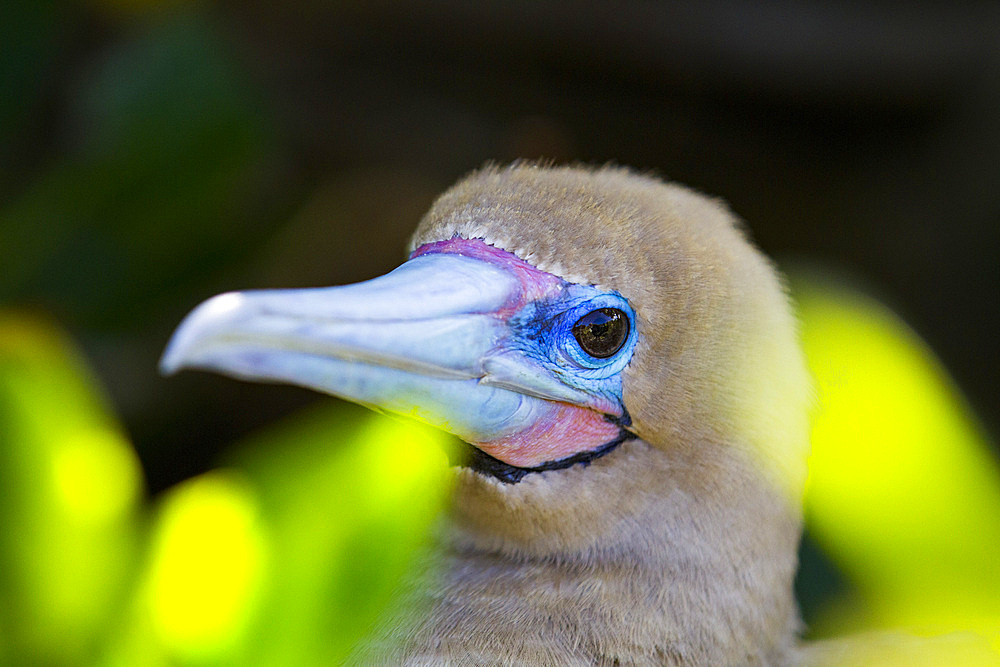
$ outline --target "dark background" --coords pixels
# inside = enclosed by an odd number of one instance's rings
[[[407,236],[436,194],[484,161],[540,157],[597,164],[612,161],[657,173],[724,198],[747,220],[759,245],[780,261],[803,257],[839,268],[894,307],[932,345],[991,432],[997,433],[1000,215],[1000,4],[917,2],[551,2],[144,2],[123,0],[81,3],[41,1],[4,3],[0,17],[0,300],[53,317],[81,343],[132,437],[154,492],[208,468],[229,442],[317,398],[302,389],[248,385],[196,372],[164,380],[155,365],[173,327],[199,300],[226,289],[351,283],[389,270],[403,259]]]

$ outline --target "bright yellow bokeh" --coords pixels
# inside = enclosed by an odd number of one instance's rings
[[[931,351],[897,316],[873,299],[828,282],[795,280],[805,350],[817,384],[818,404],[815,412],[806,506],[807,526],[812,535],[857,588],[860,598],[841,600],[815,627],[819,635],[892,626],[928,634],[970,629],[988,636],[1000,648],[1000,474],[984,433]]]
[[[153,630],[167,653],[186,659],[200,659],[221,655],[234,646],[241,637],[251,616],[265,571],[267,550],[256,499],[246,481],[229,471],[216,471],[188,481],[172,489],[164,500],[158,524],[152,539],[151,561],[146,592]]]
[[[132,508],[139,497],[141,489],[137,460],[128,443],[116,432],[100,429],[80,429],[54,446],[52,462],[53,481],[57,497],[66,511],[77,521],[98,524],[122,517]]]
[[[363,427],[355,436],[359,441],[369,443],[359,451],[363,460],[358,462],[358,466],[378,473],[371,475],[372,495],[390,507],[404,507],[415,502],[434,505],[444,496],[445,482],[441,475],[448,465],[445,451],[449,436],[438,430],[409,420],[379,415],[368,417]],[[429,500],[414,498],[413,493],[434,494]],[[427,487],[429,478],[441,484],[439,488]]]

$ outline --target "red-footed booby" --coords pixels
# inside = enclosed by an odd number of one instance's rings
[[[420,594],[427,609],[415,623],[393,628],[369,650],[382,661],[418,664],[575,664],[774,665],[793,662],[799,621],[792,591],[808,441],[809,383],[788,302],[777,274],[724,205],[685,188],[618,168],[550,168],[521,164],[476,172],[440,196],[415,231],[409,260],[385,276],[351,286],[230,293],[212,298],[193,311],[176,332],[161,362],[164,372],[197,367],[247,379],[293,383],[436,424],[473,445],[469,459],[456,469],[457,485],[437,556],[441,579]]]

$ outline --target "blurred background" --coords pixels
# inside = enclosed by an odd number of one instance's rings
[[[725,0],[654,3],[448,1],[322,2],[99,0],[11,0],[0,9],[0,303],[56,321],[81,348],[137,452],[147,487],[153,495],[216,466],[230,444],[322,398],[297,388],[253,386],[202,373],[162,379],[155,365],[173,327],[202,298],[230,289],[338,284],[371,278],[402,262],[408,235],[437,193],[484,162],[531,158],[630,165],[723,198],[747,221],[758,244],[780,263],[821,262],[874,293],[895,310],[933,347],[991,434],[1000,427],[1000,344],[1000,5],[987,2],[763,2],[750,6]],[[806,542],[806,617],[838,576]]]

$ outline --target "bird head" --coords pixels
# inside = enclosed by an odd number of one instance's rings
[[[464,540],[481,548],[546,556],[598,552],[612,542],[643,542],[641,524],[663,518],[663,498],[698,499],[710,509],[759,495],[772,505],[784,540],[796,539],[807,442],[808,382],[787,302],[778,277],[722,204],[681,187],[619,168],[553,168],[519,164],[476,172],[443,194],[417,226],[408,261],[382,277],[349,286],[226,293],[212,298],[193,311],[177,330],[160,363],[165,373],[191,366],[247,379],[293,383],[437,425],[472,445],[471,454],[456,470],[458,481],[453,513]]]

